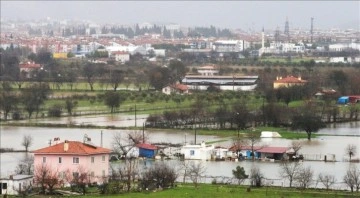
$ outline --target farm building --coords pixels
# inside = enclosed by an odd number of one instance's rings
[[[205,160],[209,160],[211,159],[211,155],[214,149],[214,146],[212,145],[206,145],[205,142],[202,142],[201,145],[186,145],[181,148],[181,154],[185,155],[184,156],[184,159],[190,159]]]
[[[243,156],[246,159],[251,159],[253,155],[255,159],[269,159],[280,160],[285,157],[286,157],[287,154],[292,154],[293,150],[287,147],[278,147],[264,146],[254,146],[253,148],[250,146],[242,146],[238,147],[235,145],[228,150],[235,152],[239,149],[239,157]]]
[[[355,95],[351,96],[343,96],[339,98],[338,97],[337,103],[340,104],[345,104],[352,103],[352,104],[356,103],[360,103],[360,95]]]
[[[33,184],[33,175],[10,175],[9,178],[0,178],[0,195],[19,195],[21,191],[22,192],[26,190],[30,190],[30,189]]]
[[[139,148],[139,157],[154,158],[157,153],[158,148],[154,145],[143,143],[139,144],[138,144],[135,146]]]

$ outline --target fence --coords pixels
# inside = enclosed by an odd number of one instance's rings
[[[307,161],[327,161],[334,162],[336,161],[335,154],[303,154],[304,160]]]

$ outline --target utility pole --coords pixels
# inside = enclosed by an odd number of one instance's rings
[[[143,137],[143,143],[145,143],[145,137],[144,133],[145,127],[145,123],[143,123],[143,135],[142,133]]]
[[[197,134],[196,129],[196,124],[195,126],[195,140],[194,144],[196,145],[196,137],[197,135],[196,132]]]
[[[135,105],[135,127],[137,127],[137,121],[136,108],[136,103]]]
[[[101,141],[100,146],[103,147],[103,131],[101,129]]]

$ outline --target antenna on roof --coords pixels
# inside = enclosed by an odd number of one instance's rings
[[[85,134],[83,139],[83,143],[86,143],[91,141],[91,138],[87,136],[89,135]]]

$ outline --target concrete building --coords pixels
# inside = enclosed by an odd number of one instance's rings
[[[86,139],[88,137],[84,137],[84,142],[73,141],[69,141],[65,140],[64,142],[40,149],[33,151],[34,155],[34,175],[36,175],[39,167],[44,166],[48,168],[52,171],[57,172],[60,180],[63,180],[65,184],[66,182],[65,178],[70,177],[75,177],[85,173],[85,174],[89,175],[89,183],[97,182],[98,183],[103,183],[109,175],[109,155],[112,150],[95,146],[89,143]]]
[[[10,175],[9,178],[0,178],[0,195],[19,195],[21,191],[22,192],[26,190],[30,190],[30,189],[33,185],[33,175]]]
[[[214,147],[213,145],[206,145],[205,142],[202,142],[201,145],[186,145],[182,147],[180,153],[184,155],[184,159],[187,160],[187,159],[202,160],[210,160],[211,158]]]
[[[210,86],[217,88],[221,90],[246,91],[250,91],[255,89],[257,85],[258,76],[213,76],[191,75],[187,75],[182,79],[181,83],[188,86],[189,90],[207,90]]]
[[[249,42],[242,40],[217,40],[219,41],[215,41],[212,45],[214,51],[219,52],[241,52],[250,47],[250,46]]]

